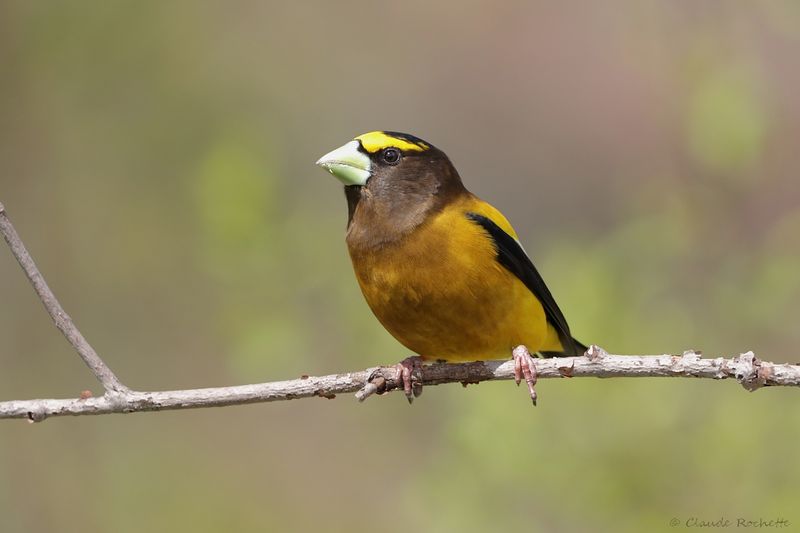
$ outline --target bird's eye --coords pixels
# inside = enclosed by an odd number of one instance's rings
[[[385,163],[392,165],[396,165],[400,160],[401,155],[399,150],[392,148],[388,148],[382,151],[382,158]]]

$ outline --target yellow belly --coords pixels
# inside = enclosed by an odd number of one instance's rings
[[[457,208],[444,210],[396,244],[367,252],[350,250],[357,279],[371,309],[386,329],[406,347],[427,359],[462,361],[509,358],[514,345],[525,344],[532,352],[547,349],[551,336],[543,309],[538,300],[520,280],[496,261],[496,253],[491,239],[482,228],[466,217],[468,211],[486,210],[488,205],[474,199]],[[501,215],[488,206],[495,218]]]

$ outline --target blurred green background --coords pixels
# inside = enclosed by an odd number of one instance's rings
[[[55,2],[0,2],[0,197],[55,293],[99,352],[128,385],[140,389],[186,388],[278,380],[394,362],[408,355],[374,320],[355,283],[343,239],[347,211],[340,184],[312,164],[321,155],[366,130],[389,129],[414,133],[448,152],[471,190],[500,207],[516,227],[579,338],[618,353],[671,353],[694,347],[716,357],[753,349],[766,360],[797,361],[800,308],[800,4],[794,1],[442,2]],[[670,519],[785,518],[798,528],[800,410],[797,390],[766,389],[749,395],[733,382],[579,379],[541,382],[538,409],[511,383],[430,387],[411,408],[399,394],[357,404],[351,396],[197,411],[55,419],[33,426],[21,421],[0,421],[0,532],[274,531],[487,531],[674,531]],[[101,390],[51,323],[4,245],[0,255],[0,399],[77,396],[82,389]]]

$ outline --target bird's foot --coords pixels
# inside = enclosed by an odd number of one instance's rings
[[[420,396],[422,392],[422,386],[421,371],[423,358],[419,356],[411,356],[392,366],[373,369],[363,387],[354,395],[361,403],[373,394],[383,395],[388,392],[387,387],[387,381],[394,381],[394,388],[402,388],[409,402],[412,403],[414,398]],[[390,375],[392,370],[396,373],[394,377]],[[385,374],[384,370],[390,371]]]
[[[534,360],[527,348],[522,344],[512,350],[514,365],[514,376],[516,384],[519,385],[524,376],[533,405],[537,405],[537,394],[534,388],[537,380],[537,372]]]
[[[420,374],[423,359],[419,356],[411,356],[394,365],[397,372],[395,379],[398,385],[402,384],[404,393],[410,405],[415,397],[419,397],[422,393],[422,383]]]

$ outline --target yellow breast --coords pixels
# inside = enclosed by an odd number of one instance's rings
[[[469,194],[436,214],[398,242],[369,252],[350,249],[354,269],[361,289],[371,309],[387,330],[406,347],[427,359],[462,361],[508,358],[514,345],[524,344],[532,351],[542,350],[548,335],[548,328],[543,309],[538,300],[520,280],[496,261],[496,251],[490,237],[482,227],[467,218],[467,212],[479,213],[491,219],[506,232],[516,238],[513,229],[502,214],[488,204]]]

